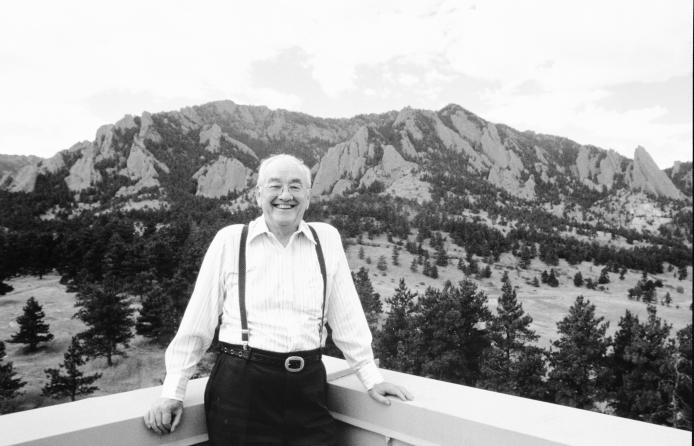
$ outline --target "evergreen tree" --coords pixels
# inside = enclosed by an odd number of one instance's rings
[[[489,327],[489,337],[492,344],[485,354],[484,373],[484,386],[493,389],[506,393],[519,394],[518,375],[518,363],[520,355],[525,349],[527,343],[535,341],[540,337],[529,327],[533,319],[523,311],[522,305],[517,299],[516,293],[507,275],[506,280],[502,282],[502,294],[498,300],[497,313],[491,320]]]
[[[663,302],[665,306],[669,307],[672,303],[672,298],[670,293],[666,291],[666,295],[664,297]]]
[[[447,286],[440,290],[429,287],[420,301],[421,313],[421,339],[422,351],[418,357],[421,362],[421,373],[432,378],[469,385],[474,385],[480,377],[481,360],[484,350],[490,345],[486,324],[492,318],[487,306],[487,298],[472,281],[463,281],[457,286]]]
[[[14,369],[13,363],[8,361],[7,363],[3,364],[6,353],[5,344],[0,340],[0,413],[5,413],[11,409],[11,400],[18,396],[20,393],[19,389],[20,389],[27,383],[16,377],[16,372]]]
[[[532,283],[533,286],[535,287],[539,287],[540,285],[539,281],[537,277],[538,276],[534,276]]]
[[[43,370],[50,381],[43,387],[42,391],[43,395],[58,399],[66,397],[70,397],[71,401],[75,401],[76,396],[92,394],[99,387],[90,385],[102,376],[100,373],[85,376],[79,367],[85,364],[83,349],[77,337],[73,337],[70,345],[67,351],[64,355],[64,362],[60,364],[58,368],[48,369]],[[65,373],[61,373],[64,369]]]
[[[541,282],[546,284],[548,282],[549,276],[549,275],[546,270],[544,270],[541,275]]]
[[[574,276],[573,282],[576,287],[580,287],[582,286],[584,282],[583,277],[580,271],[578,271]]]
[[[362,260],[364,259],[365,255],[363,246],[360,246],[359,249],[358,254],[358,258]]]
[[[623,267],[622,267],[619,272],[619,278],[620,280],[624,280],[625,279],[625,275],[627,271],[627,269]]]
[[[592,407],[594,402],[600,399],[604,395],[605,360],[606,352],[609,342],[605,335],[608,326],[607,322],[603,323],[604,317],[595,317],[595,306],[582,296],[578,296],[567,316],[557,323],[559,338],[551,344],[556,348],[550,354],[550,362],[549,383],[553,390],[555,402],[569,406],[588,409]]]
[[[88,341],[85,345],[85,353],[91,357],[105,356],[110,367],[112,363],[112,356],[117,355],[125,356],[125,352],[117,348],[119,344],[128,347],[130,340],[133,336],[132,329],[134,322],[132,318],[134,311],[127,300],[113,290],[104,289],[92,284],[87,284],[78,291],[76,306],[80,308],[75,316],[84,322],[89,328],[77,336]]]
[[[417,264],[418,266],[416,257],[413,256],[413,258],[410,266],[410,270],[413,272],[417,272],[418,269]]]
[[[491,268],[489,264],[487,264],[483,270],[480,273],[481,278],[490,278],[492,274]]]
[[[429,271],[429,275],[430,277],[435,279],[439,277],[437,265],[432,265]]]
[[[687,278],[688,274],[686,265],[681,265],[678,269],[678,280],[683,280]]]
[[[555,272],[553,268],[550,271],[547,281],[547,284],[552,287],[558,287],[559,283],[555,274]]]
[[[6,342],[13,343],[27,344],[26,351],[31,352],[36,351],[39,343],[51,341],[54,336],[49,331],[49,325],[44,322],[45,313],[43,312],[42,307],[32,295],[27,301],[23,309],[23,315],[17,317],[16,321],[19,326],[19,332],[16,333]]]
[[[601,271],[600,275],[598,279],[598,284],[605,284],[610,283],[609,274],[609,269],[608,267],[604,267]]]
[[[398,266],[399,264],[399,249],[396,244],[395,246],[394,244],[392,251],[391,260],[392,258],[392,263],[394,266]]]
[[[376,340],[376,350],[380,360],[380,366],[385,368],[408,373],[419,373],[417,360],[418,356],[419,318],[419,307],[416,301],[418,297],[416,292],[410,291],[403,278],[401,278],[393,296],[386,299],[389,309],[380,334]]]
[[[376,333],[378,326],[378,321],[383,310],[379,294],[375,292],[369,277],[368,270],[363,267],[361,267],[357,273],[352,273],[353,281],[368,323],[372,333]]]
[[[169,295],[159,285],[155,285],[145,296],[135,326],[137,334],[147,337],[161,346],[167,345],[175,335],[178,327],[178,320],[177,311]]]
[[[648,305],[648,322],[640,323],[636,317],[629,317],[628,312],[620,322],[620,330],[615,336],[615,345],[612,362],[616,362],[620,383],[614,392],[612,405],[617,415],[643,421],[665,425],[673,417],[671,407],[674,377],[671,360],[674,352],[674,346],[668,338],[672,327],[664,322],[657,315],[655,306]]]
[[[677,353],[675,361],[675,386],[673,400],[675,413],[674,420],[674,427],[680,428],[692,431],[692,327],[691,322],[684,328],[677,332]]]
[[[437,247],[436,252],[436,256],[435,265],[440,266],[447,266],[448,264],[448,256],[446,251],[443,246],[443,242],[441,242],[441,244]]]
[[[527,245],[523,245],[523,246],[520,251],[520,259],[518,263],[518,266],[522,269],[527,269],[530,265],[532,258],[532,254],[530,249]]]
[[[379,269],[381,271],[386,271],[388,267],[387,265],[387,261],[384,255],[380,255],[377,262],[377,269]]]
[[[462,258],[460,258],[458,259],[457,268],[464,273],[466,272],[466,267],[464,262]]]

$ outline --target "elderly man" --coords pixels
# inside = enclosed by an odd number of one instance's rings
[[[180,422],[186,385],[198,362],[210,344],[220,316],[220,353],[209,378],[204,399],[210,445],[335,445],[335,424],[326,407],[326,373],[320,358],[326,335],[325,322],[331,325],[333,339],[373,399],[385,405],[389,405],[388,394],[410,401],[413,397],[404,388],[385,382],[374,362],[369,329],[355,289],[337,229],[325,223],[308,224],[302,220],[310,199],[310,170],[294,156],[282,154],[264,160],[259,168],[256,197],[264,215],[246,225],[231,225],[219,231],[209,247],[202,264],[195,287],[177,334],[166,351],[166,374],[161,397],[144,416],[146,426],[160,434],[173,431]]]

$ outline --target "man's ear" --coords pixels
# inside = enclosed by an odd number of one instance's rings
[[[261,193],[260,187],[258,186],[255,187],[255,192],[256,204],[260,207],[262,208]]]

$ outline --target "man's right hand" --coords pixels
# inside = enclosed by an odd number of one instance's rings
[[[180,423],[183,412],[183,405],[182,401],[162,397],[154,403],[144,416],[144,422],[146,427],[161,435],[162,434],[173,433],[175,429]]]

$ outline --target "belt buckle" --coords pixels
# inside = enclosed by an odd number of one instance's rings
[[[284,366],[287,371],[295,373],[303,370],[305,363],[304,358],[300,356],[290,356],[285,359],[285,361]],[[291,365],[292,360],[293,361],[299,361],[299,365],[297,368],[293,368]]]

